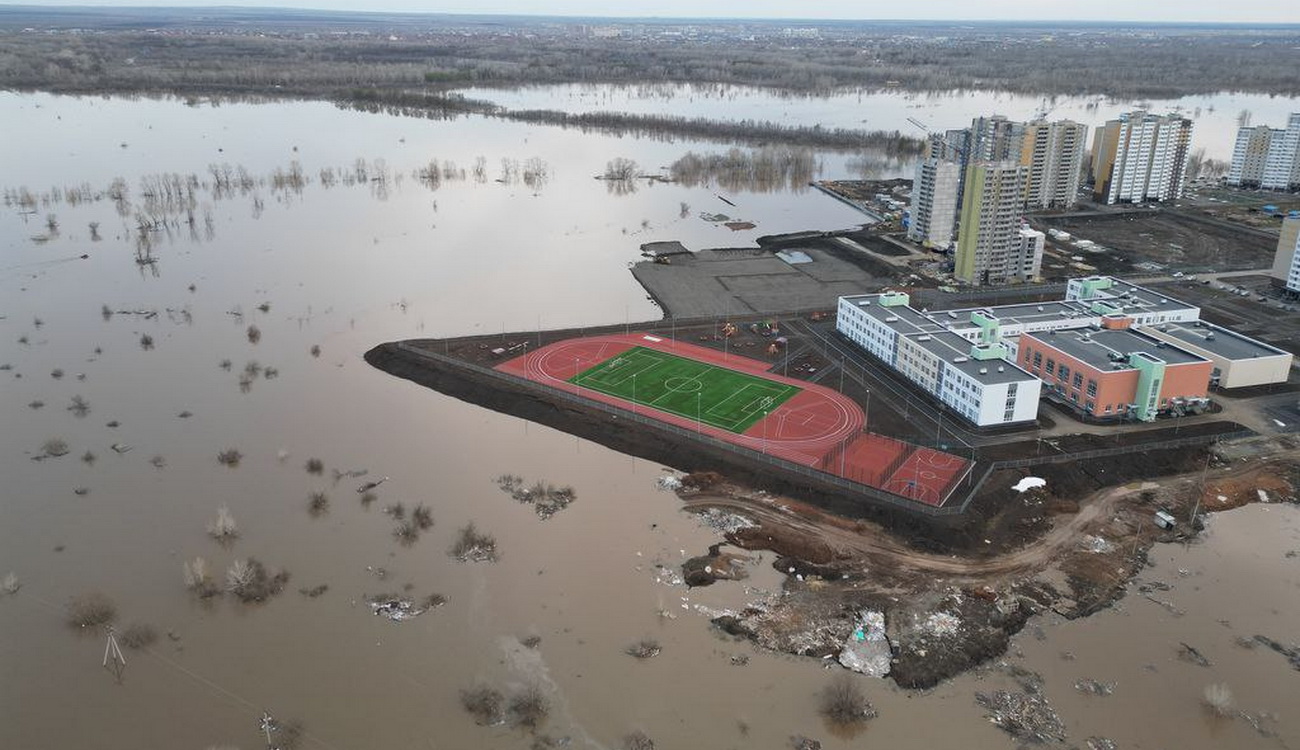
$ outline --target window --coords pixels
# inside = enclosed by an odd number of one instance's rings
[[[1093,379],[1089,379],[1087,386],[1087,395],[1090,397],[1094,397],[1097,395],[1098,385],[1097,381]]]
[[[1033,363],[1035,367],[1041,366],[1042,361],[1042,356],[1041,352],[1034,352],[1033,357]]]
[[[1083,381],[1082,373],[1076,372],[1073,377],[1072,384],[1073,388],[1077,389],[1082,387]]]
[[[1058,377],[1063,381],[1068,381],[1070,373],[1070,369],[1066,364],[1062,363],[1059,368],[1058,373]]]
[[[1056,364],[1054,360],[1049,358],[1046,365],[1046,372],[1049,376],[1054,373]]]

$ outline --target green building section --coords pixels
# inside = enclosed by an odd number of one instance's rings
[[[979,208],[983,203],[986,186],[986,170],[977,168],[977,164],[971,163],[967,169],[959,224],[958,241],[954,261],[954,274],[958,279],[970,283],[976,282],[976,266],[978,234],[974,229],[979,224]]]
[[[1135,399],[1135,416],[1142,421],[1151,421],[1155,419],[1159,406],[1159,398],[1165,375],[1166,362],[1143,352],[1135,352],[1130,355],[1129,364],[1138,371],[1139,375]]]
[[[694,421],[740,434],[802,390],[797,387],[683,357],[641,347],[634,348],[588,369],[568,380],[575,385]]]

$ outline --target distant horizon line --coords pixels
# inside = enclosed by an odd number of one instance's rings
[[[820,24],[1002,25],[1021,26],[1059,25],[1064,26],[1197,27],[1272,28],[1300,28],[1300,21],[1273,22],[1188,20],[1184,21],[1107,19],[981,18],[928,19],[920,18],[821,18],[764,16],[760,17],[728,16],[667,16],[644,15],[612,16],[575,14],[525,13],[505,11],[442,11],[309,8],[286,6],[235,5],[221,4],[188,6],[182,5],[101,4],[95,5],[38,5],[30,3],[12,3],[0,0],[0,12],[22,9],[36,13],[53,14],[83,11],[181,11],[186,12],[223,11],[371,16],[393,15],[473,18],[477,17],[593,20],[615,22],[679,22],[688,23],[711,22],[742,22]]]

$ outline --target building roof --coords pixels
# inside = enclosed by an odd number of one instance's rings
[[[1173,345],[1131,330],[1115,329],[1064,331],[1046,334],[1024,334],[1099,370],[1133,369],[1128,363],[1130,354],[1144,352],[1171,365],[1206,363],[1210,360]],[[1118,363],[1124,367],[1114,367]]]
[[[1201,321],[1193,323],[1169,323],[1156,326],[1162,333],[1227,360],[1243,360],[1262,357],[1289,356],[1285,351],[1218,326]]]
[[[946,312],[922,313],[906,305],[883,306],[878,303],[880,295],[872,294],[844,298],[871,317],[883,323],[978,382],[986,385],[1026,381],[1035,377],[1004,359],[977,360],[971,357],[973,342],[958,333],[948,330],[949,324],[962,330],[973,329],[968,315],[954,320],[947,317]]]

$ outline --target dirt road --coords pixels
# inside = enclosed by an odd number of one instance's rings
[[[1164,478],[1159,482],[1103,488],[1080,502],[1078,513],[1057,516],[1050,530],[1024,547],[989,558],[969,558],[928,553],[911,548],[897,536],[874,524],[856,523],[829,515],[811,507],[782,498],[741,496],[719,493],[687,495],[683,506],[690,511],[717,508],[747,516],[760,523],[765,530],[828,546],[841,562],[878,569],[939,574],[948,578],[948,583],[988,583],[990,579],[1034,574],[1048,567],[1066,553],[1077,548],[1082,537],[1100,527],[1113,524],[1122,501],[1146,490],[1191,490],[1198,493],[1202,481],[1240,483],[1300,456],[1292,452],[1234,469],[1216,471],[1204,476],[1199,472]]]

